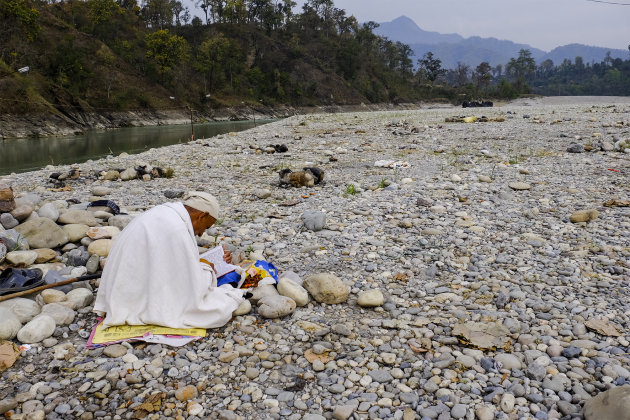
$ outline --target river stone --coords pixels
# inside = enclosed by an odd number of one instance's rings
[[[97,226],[100,224],[100,220],[95,217],[92,212],[85,210],[72,209],[61,213],[58,219],[58,223],[63,224],[82,224],[90,226]]]
[[[87,236],[94,240],[103,239],[110,239],[116,237],[120,232],[120,228],[113,226],[104,226],[100,227],[94,227],[90,228],[87,232]]]
[[[234,311],[232,315],[235,316],[239,316],[248,314],[251,310],[252,306],[250,301],[246,299],[247,300],[242,301],[238,308]]]
[[[0,240],[5,244],[8,249],[13,250],[29,250],[29,245],[26,239],[14,229],[10,229],[8,230],[0,232]]]
[[[522,365],[521,361],[515,356],[511,354],[503,353],[499,353],[494,357],[495,361],[500,363],[506,369],[521,369]]]
[[[111,249],[113,243],[111,239],[99,239],[89,244],[88,248],[88,252],[92,255],[97,255],[101,257],[107,257]]]
[[[0,241],[0,263],[2,263],[5,259],[7,252],[7,248],[4,242]]]
[[[92,195],[99,197],[102,197],[107,195],[111,193],[111,188],[103,186],[93,186],[91,190]]]
[[[527,183],[523,182],[513,182],[508,184],[511,189],[518,191],[527,190],[531,189],[531,185]]]
[[[585,420],[630,420],[630,385],[626,385],[613,388],[601,393],[585,402],[583,411]]]
[[[54,333],[56,325],[55,324],[55,320],[51,317],[47,315],[38,315],[21,328],[17,335],[17,339],[24,344],[31,344],[40,342],[46,338],[50,337]]]
[[[97,272],[99,268],[100,264],[100,257],[97,255],[91,255],[88,259],[85,265],[88,274],[93,274]]]
[[[11,187],[7,185],[0,184],[0,212],[4,213],[5,212],[9,212],[15,209],[16,205],[13,191]]]
[[[67,260],[66,264],[69,266],[75,266],[73,267],[82,266],[86,266],[87,263],[90,257],[89,253],[85,247],[80,247],[72,250],[67,253]],[[98,254],[96,257],[98,258]]]
[[[12,251],[7,253],[6,258],[7,261],[15,266],[26,267],[32,265],[36,260],[38,256],[37,252],[28,250],[30,251]]]
[[[42,314],[49,316],[54,319],[55,323],[60,326],[67,325],[71,324],[76,316],[76,312],[70,308],[63,305],[59,303],[50,303],[43,306],[41,313]],[[59,302],[65,302],[64,300]]]
[[[254,288],[251,290],[252,296],[249,298],[252,304],[257,304],[262,298],[269,296],[277,296],[278,292],[275,286],[269,284],[265,284]]]
[[[69,242],[77,242],[87,236],[87,231],[89,230],[89,226],[82,224],[68,224],[61,227],[68,237]]]
[[[111,217],[110,217],[107,222],[110,226],[114,226],[122,230],[133,220],[133,216],[129,215],[116,215]]]
[[[452,335],[460,338],[475,347],[481,349],[487,349],[504,348],[508,346],[510,342],[510,332],[501,324],[493,322],[486,323],[474,322],[467,322],[465,323],[459,323],[455,325],[452,331]]]
[[[292,299],[285,296],[278,295],[276,296],[266,296],[259,301],[258,313],[266,318],[280,318],[290,314],[296,309],[296,302]]]
[[[303,222],[305,227],[309,230],[317,232],[317,231],[321,231],[324,227],[326,222],[326,214],[319,211],[315,211],[307,210],[302,214],[301,218]]]
[[[34,301],[29,299],[17,297],[6,301],[0,302],[0,308],[4,307],[10,309],[17,317],[22,324],[28,322],[41,312],[41,307]]]
[[[120,177],[123,181],[127,181],[131,180],[136,179],[138,175],[137,171],[133,168],[129,168],[124,170],[124,171],[120,173]]]
[[[73,309],[80,309],[85,307],[91,304],[94,299],[93,292],[85,288],[78,288],[70,291],[66,294],[66,301],[61,303],[65,306],[69,307]]]
[[[12,229],[19,225],[19,221],[14,217],[13,217],[11,213],[4,213],[0,214],[0,225],[6,229]]]
[[[317,302],[331,304],[335,304],[345,302],[349,293],[348,287],[335,275],[328,273],[319,273],[305,279],[304,286]]]
[[[584,146],[581,144],[576,143],[572,143],[566,148],[567,152],[572,153],[583,153],[585,150]]]
[[[114,170],[112,170],[105,172],[103,175],[103,179],[106,180],[116,180],[120,178],[120,174],[118,171]]]
[[[35,263],[40,264],[46,263],[56,258],[57,256],[57,252],[49,248],[39,248],[41,249],[37,249],[33,250],[38,254],[38,256],[36,260]]]
[[[492,181],[492,180],[489,176],[483,175],[479,175],[478,177],[478,181],[484,183],[491,183]]]
[[[19,205],[13,210],[10,213],[14,218],[20,222],[21,222],[27,219],[33,212],[33,208],[31,206],[24,204],[20,204],[22,205]]]
[[[53,220],[46,218],[40,218],[36,219],[30,220],[16,227],[15,230],[26,238],[31,248],[55,248],[65,245],[69,240],[68,236]]]
[[[59,216],[59,211],[56,206],[52,203],[45,203],[45,204],[41,206],[37,213],[41,218],[46,218],[51,220],[54,222],[56,222]]]
[[[41,292],[41,296],[45,304],[56,303],[61,302],[67,300],[66,295],[64,292],[54,289],[46,289]]]
[[[309,299],[307,290],[287,277],[281,277],[278,283],[277,288],[280,295],[288,297],[292,299],[298,307],[304,306],[308,303]]]
[[[373,307],[382,306],[384,303],[384,297],[382,292],[378,289],[371,289],[373,290],[368,290],[361,293],[358,298],[357,302],[359,306],[364,307]]]
[[[570,218],[569,218],[572,223],[587,222],[597,219],[599,215],[598,211],[594,209],[584,210],[577,211],[571,214]]]
[[[0,307],[0,340],[11,340],[15,338],[22,325],[16,314],[7,307]]]

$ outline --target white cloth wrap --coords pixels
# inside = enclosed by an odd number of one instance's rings
[[[199,254],[190,217],[182,203],[167,203],[155,207],[135,218],[116,239],[109,254],[101,279],[93,311],[105,313],[104,325],[159,325],[174,328],[215,328],[223,326],[231,319],[232,313],[244,299],[243,290],[235,289],[230,286],[216,287],[217,281],[212,269],[199,261]]]

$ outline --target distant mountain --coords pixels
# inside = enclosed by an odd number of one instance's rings
[[[422,30],[413,20],[405,16],[402,16],[390,22],[379,23],[380,26],[373,31],[376,35],[386,36],[389,40],[399,41],[408,44],[427,44],[456,43],[465,39],[457,34],[441,34],[437,32],[431,32]]]
[[[619,49],[613,49],[574,44],[558,47],[548,53],[527,44],[520,44],[507,40],[501,40],[494,38],[483,38],[476,36],[465,38],[457,34],[442,34],[435,32],[424,31],[411,19],[404,15],[390,22],[380,23],[378,27],[374,32],[391,40],[398,41],[408,44],[415,54],[413,58],[414,64],[426,53],[430,51],[441,60],[444,68],[456,68],[458,61],[475,68],[481,62],[486,61],[493,66],[500,64],[504,65],[512,58],[517,57],[520,49],[529,49],[537,64],[549,58],[558,66],[565,58],[574,61],[576,56],[581,56],[585,64],[593,62],[602,62],[609,50],[612,58],[628,59],[628,51]]]
[[[543,57],[543,60],[550,59],[557,65],[561,64],[565,58],[569,59],[574,62],[575,57],[580,56],[585,64],[594,62],[597,63],[602,62],[605,58],[607,53],[610,52],[612,58],[618,58],[627,59],[629,53],[627,50],[617,49],[611,49],[607,48],[583,45],[584,44],[571,44],[555,48]]]

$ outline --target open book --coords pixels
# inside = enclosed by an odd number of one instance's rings
[[[203,253],[198,258],[203,259],[213,264],[218,278],[237,269],[238,266],[227,263],[224,260],[224,252],[223,247],[220,245]]]

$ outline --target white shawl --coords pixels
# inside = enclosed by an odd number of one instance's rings
[[[216,277],[210,274],[199,261],[199,255],[190,217],[182,203],[167,203],[155,207],[134,219],[115,240],[103,271],[93,311],[107,313],[103,325],[159,325],[174,328],[216,328],[224,325],[231,319],[232,313],[244,299],[242,290],[230,286],[216,287]]]

